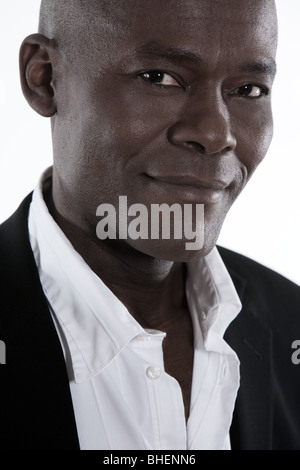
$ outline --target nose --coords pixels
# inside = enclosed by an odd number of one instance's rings
[[[197,97],[191,97],[176,122],[168,129],[168,137],[170,142],[175,145],[187,147],[198,151],[204,154],[209,155],[224,153],[234,150],[236,146],[236,139],[232,132],[229,113],[226,105],[221,97],[215,96]]]

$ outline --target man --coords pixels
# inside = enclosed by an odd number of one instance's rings
[[[227,212],[266,154],[272,137],[271,91],[276,69],[277,25],[273,0],[233,0],[222,2],[207,0],[148,1],[120,0],[46,0],[42,1],[39,33],[26,38],[20,50],[20,67],[23,92],[30,105],[42,116],[51,117],[54,164],[42,177],[39,185],[1,229],[1,303],[0,332],[6,346],[6,365],[1,371],[3,448],[26,449],[300,449],[299,371],[290,358],[299,323],[300,288],[282,277],[244,257],[215,246]],[[196,250],[187,248],[187,237],[130,237],[119,222],[115,236],[102,237],[97,230],[100,212],[105,215],[109,206],[115,208],[116,220],[129,221],[119,202],[122,195],[128,207],[144,207],[149,214],[153,205],[191,207],[192,232],[204,240]],[[204,206],[203,220],[194,216]],[[177,227],[170,219],[171,230]]]

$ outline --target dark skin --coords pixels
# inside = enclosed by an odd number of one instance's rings
[[[42,115],[52,117],[54,159],[53,186],[46,199],[51,214],[86,262],[126,306],[143,327],[163,330],[168,334],[163,346],[166,371],[177,379],[182,389],[186,418],[189,414],[193,361],[193,330],[185,293],[186,271],[185,263],[205,256],[214,247],[227,212],[267,152],[272,136],[271,89],[274,77],[277,40],[277,28],[274,4],[272,0],[253,0],[250,8],[247,0],[219,2],[209,0],[147,1],[126,1],[120,0],[109,23],[100,19],[99,2],[92,1],[86,7],[96,20],[79,34],[74,30],[73,48],[77,52],[72,57],[64,47],[63,38],[54,31],[50,39],[40,34],[28,37],[21,46],[20,60],[23,91],[31,106]],[[96,236],[96,207],[105,202],[118,207],[118,195],[128,195],[128,206],[137,202],[149,207],[155,203],[205,204],[205,243],[200,251],[186,251],[185,240],[99,240]]]

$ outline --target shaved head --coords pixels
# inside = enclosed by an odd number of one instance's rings
[[[110,0],[103,0],[99,1],[95,0],[42,0],[40,10],[40,15],[39,32],[48,36],[52,36],[58,32],[69,31],[71,26],[73,31],[75,27],[80,27],[82,25],[86,25],[86,20],[91,19],[95,16],[96,9],[103,14],[103,16],[113,9]]]
[[[75,19],[80,19],[79,13],[80,9],[80,3],[83,3],[78,0],[65,0],[61,1],[57,0],[42,0],[40,9],[39,32],[50,38],[54,35],[57,35],[58,31],[64,30],[68,30],[71,24],[73,24]]]
[[[105,4],[107,6],[107,0],[99,2],[92,0],[42,0],[40,9],[39,32],[50,39],[54,39],[59,50],[64,52],[72,61],[78,53],[78,48],[83,45],[88,41],[90,42],[92,38],[88,38],[88,33],[89,27],[95,22],[96,3],[97,9],[100,13],[100,6],[103,11],[102,15],[104,19]]]
[[[138,13],[143,2],[135,0],[42,0],[40,9],[39,32],[50,39],[54,39],[60,49],[64,49],[74,54],[78,51],[78,47],[85,47],[87,43],[92,44],[94,38],[89,34],[95,24],[98,29],[104,27],[103,36],[104,41],[107,34],[113,30],[120,36],[126,38],[129,31],[134,24],[140,20]],[[275,0],[252,0],[250,9],[255,8],[259,5],[264,8],[275,8]],[[203,4],[212,15],[214,8],[218,9],[217,1],[208,4],[205,0]],[[234,0],[233,0],[232,7],[243,8]],[[178,2],[177,0],[173,0],[169,3],[175,6]],[[156,10],[155,1],[153,1],[153,13]],[[184,8],[189,9],[188,1]]]
[[[114,19],[114,29],[119,29],[117,25],[123,24],[122,17],[128,6],[128,1],[121,0],[117,1],[107,0],[42,0],[40,9],[39,28],[39,32],[50,39],[54,39],[60,50],[63,49],[71,54],[78,52],[78,47],[85,47],[87,43],[92,43],[94,38],[90,34],[91,29],[96,25],[98,29],[102,27],[106,30],[112,30],[112,19]]]
[[[43,0],[41,3],[39,25],[39,32],[48,38],[51,39],[55,38],[56,43],[61,47],[65,47],[71,44],[71,39],[73,36],[74,26],[79,20],[81,18],[80,13],[80,0],[66,0],[62,1],[56,0]]]

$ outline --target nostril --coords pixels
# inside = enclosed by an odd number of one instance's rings
[[[232,151],[233,146],[229,145],[225,147],[220,149],[221,150],[214,148],[210,148],[210,146],[205,147],[205,146],[198,142],[194,141],[187,141],[182,144],[183,148],[184,147],[191,150],[194,150],[205,155],[218,155],[226,153]]]
[[[185,143],[186,147],[191,148],[195,148],[195,149],[204,153],[205,153],[205,147],[201,144],[198,142],[192,141],[188,141]]]

